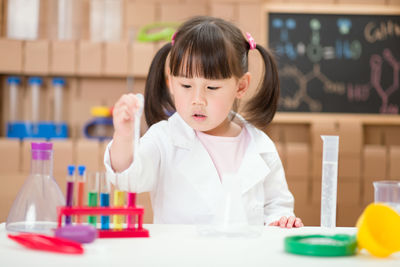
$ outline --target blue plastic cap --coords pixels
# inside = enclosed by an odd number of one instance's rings
[[[83,165],[79,165],[78,168],[79,175],[82,176],[84,174],[86,167]]]
[[[54,85],[58,85],[65,86],[65,80],[64,78],[56,77],[57,78],[53,78],[52,83]]]
[[[74,165],[68,165],[68,175],[72,176],[73,174],[74,176],[75,166]]]
[[[9,76],[7,79],[7,83],[11,85],[11,84],[15,84],[20,85],[21,83],[21,79],[19,77],[15,76]]]
[[[30,77],[28,81],[29,85],[40,85],[40,87],[43,83],[43,82],[42,78],[38,77]]]

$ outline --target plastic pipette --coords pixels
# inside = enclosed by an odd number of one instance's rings
[[[336,209],[337,187],[338,160],[339,140],[339,136],[321,136],[323,143],[323,155],[322,178],[321,201],[321,227],[331,228],[335,228],[336,224]]]
[[[73,203],[73,196],[74,178],[75,166],[71,165],[69,165],[68,168],[67,180],[66,199],[66,206],[68,207],[72,207]],[[70,224],[71,222],[71,216],[66,216],[65,221],[66,224]]]
[[[141,116],[142,116],[144,105],[144,98],[142,94],[136,94],[139,103],[139,107],[135,114],[134,131],[134,145],[133,149],[134,153],[134,160],[137,158],[139,145],[140,131]],[[135,207],[136,203],[136,193],[132,192],[132,188],[129,188],[130,192],[128,192],[127,199],[127,206],[130,207]],[[135,217],[128,214],[127,219],[127,225],[128,229],[130,228],[134,228],[135,222]]]

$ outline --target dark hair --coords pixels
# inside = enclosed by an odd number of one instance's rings
[[[151,64],[145,87],[145,113],[146,121],[149,126],[162,120],[168,119],[168,115],[174,112],[175,108],[166,83],[165,70],[165,64],[169,55],[169,68],[173,76],[196,77],[203,77],[207,79],[224,79],[234,77],[241,78],[248,70],[248,54],[250,46],[240,30],[231,23],[218,18],[202,16],[192,18],[180,26],[175,35],[174,45],[167,43],[157,52]],[[276,64],[270,53],[258,44],[256,48],[260,53],[264,62],[264,74],[256,92],[241,110],[246,120],[260,128],[264,128],[273,118],[276,111],[279,95],[279,82]]]

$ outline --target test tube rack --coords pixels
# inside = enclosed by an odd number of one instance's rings
[[[137,224],[130,228],[120,229],[97,229],[99,238],[109,238],[142,237],[149,237],[149,231],[143,228],[143,220],[144,208],[140,206],[130,207],[110,208],[112,207],[90,207],[86,206],[80,207],[68,207],[62,206],[58,208],[58,229],[62,226],[62,216],[81,215],[126,215],[137,216]]]

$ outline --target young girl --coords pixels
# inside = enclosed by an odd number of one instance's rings
[[[209,223],[215,214],[217,201],[223,192],[222,179],[232,177],[224,174],[235,174],[239,182],[241,197],[246,212],[250,211],[261,202],[265,224],[289,228],[303,226],[301,220],[293,215],[294,199],[287,186],[283,168],[275,146],[269,137],[255,127],[264,127],[272,120],[277,108],[277,102],[279,94],[279,83],[276,65],[268,51],[255,43],[252,37],[247,33],[247,40],[237,27],[221,19],[209,17],[195,17],[182,25],[173,36],[172,42],[165,45],[160,49],[153,59],[146,82],[144,112],[149,129],[141,139],[139,148],[133,148],[134,115],[139,105],[138,99],[132,94],[123,95],[114,106],[113,120],[115,131],[113,140],[107,147],[104,160],[110,179],[114,184],[118,176],[118,185],[121,190],[140,192],[150,191],[154,215],[154,223],[196,224],[201,220]],[[265,73],[257,91],[243,109],[246,120],[236,113],[238,102],[248,90],[251,78],[248,68],[248,52],[256,48],[264,60]],[[137,149],[137,158],[133,158],[133,149]]]

